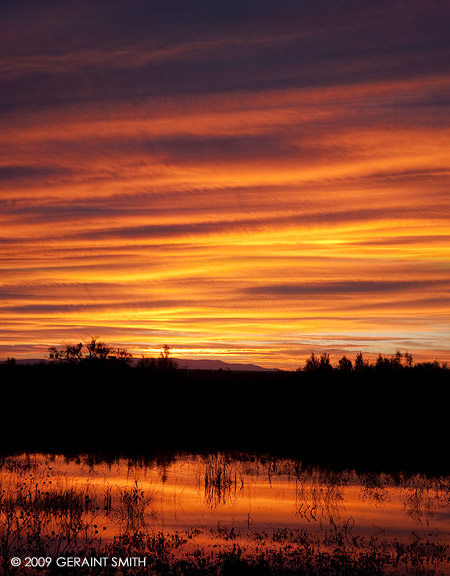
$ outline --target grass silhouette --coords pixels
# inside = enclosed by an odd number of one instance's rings
[[[256,530],[242,534],[236,527],[219,524],[213,528],[198,526],[172,531],[156,530],[146,519],[152,516],[152,498],[137,482],[116,490],[92,491],[85,485],[65,485],[62,479],[51,484],[51,458],[48,465],[48,471],[38,471],[31,458],[4,458],[1,466],[11,474],[9,483],[3,482],[0,498],[1,574],[20,576],[27,574],[49,576],[63,573],[73,575],[96,574],[103,576],[114,574],[153,575],[159,576],[196,574],[212,576],[228,574],[261,575],[352,575],[415,574],[428,575],[449,573],[450,550],[449,545],[418,538],[403,542],[398,539],[388,540],[378,536],[367,537],[354,533],[350,521],[341,522],[336,517],[327,530],[317,533],[298,528],[276,528],[270,531]],[[333,500],[339,500],[338,487],[348,481],[345,474],[319,469],[297,469],[292,461],[292,473],[309,483],[310,492],[304,486],[304,502],[314,498],[317,514],[330,512]],[[146,566],[127,567],[122,570],[107,564],[95,570],[87,567],[57,567],[53,561],[48,567],[12,567],[9,560],[13,556],[47,558],[145,558]],[[224,489],[236,483],[239,476],[236,461],[221,457],[212,457],[205,460],[205,496],[214,489],[220,499]],[[422,476],[393,475],[383,480],[394,487],[403,486],[411,491],[438,487],[444,498],[448,496],[448,482],[437,479],[427,484]],[[112,518],[122,527],[112,540],[103,539],[104,522]],[[380,489],[375,476],[367,474],[361,478],[369,496]],[[261,460],[268,475],[277,468],[276,460]],[[206,537],[214,545],[207,550],[200,544]],[[317,480],[322,488],[318,491]]]

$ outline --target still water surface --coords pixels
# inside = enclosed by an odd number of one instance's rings
[[[73,459],[58,455],[35,454],[4,458],[1,462],[0,477],[4,508],[0,520],[4,529],[6,518],[5,506],[8,499],[24,509],[31,503],[44,513],[47,506],[45,529],[52,535],[66,529],[60,524],[69,522],[61,511],[72,506],[82,513],[87,534],[89,528],[92,542],[107,542],[128,532],[148,531],[189,534],[189,546],[206,549],[238,542],[248,551],[256,550],[263,540],[275,543],[273,535],[288,531],[312,535],[326,546],[327,535],[339,533],[348,545],[371,546],[375,541],[420,542],[442,545],[450,545],[450,478],[419,475],[358,474],[352,471],[339,472],[302,466],[301,462],[248,457],[233,457],[223,454],[205,455],[179,455],[171,458],[142,462],[131,462],[125,459],[94,462],[90,457]]]

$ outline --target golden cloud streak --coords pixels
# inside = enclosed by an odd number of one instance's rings
[[[259,93],[237,93],[168,99],[164,104],[148,101],[132,106],[126,102],[89,110],[72,105],[58,111],[11,119],[0,136],[2,201],[0,244],[0,319],[8,329],[0,344],[7,353],[27,341],[23,356],[64,339],[81,338],[93,332],[136,351],[153,350],[168,341],[181,356],[223,356],[293,367],[300,354],[317,345],[345,351],[363,348],[373,351],[385,339],[389,346],[404,346],[425,356],[447,358],[449,294],[450,220],[448,192],[450,129],[431,123],[426,112],[412,117],[402,112],[393,123],[393,111],[400,101],[406,107],[450,87],[447,77],[432,77],[405,81]]]

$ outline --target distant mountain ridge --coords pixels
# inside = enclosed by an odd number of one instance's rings
[[[269,371],[274,373],[281,370],[277,368],[265,368],[255,364],[237,363],[228,363],[220,360],[200,359],[193,360],[191,359],[186,359],[170,358],[176,363],[178,368],[192,370],[223,370],[232,371],[265,372]],[[42,362],[47,363],[52,361],[46,359],[17,359],[16,363],[20,365],[41,363]],[[132,361],[137,362],[139,358],[134,358]]]
[[[227,363],[220,360],[199,359],[199,360],[180,359],[174,358],[174,360],[179,368],[184,368],[192,370],[219,370],[242,371],[281,371],[276,368],[265,368],[254,364],[234,363]]]

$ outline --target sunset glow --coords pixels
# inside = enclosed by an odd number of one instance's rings
[[[155,355],[167,343],[176,358],[210,358],[296,369],[311,352],[329,351],[333,359],[363,351],[369,355],[409,350],[417,360],[450,360],[450,160],[448,7],[437,1],[428,3],[396,1],[385,3],[355,3],[338,12],[333,2],[303,3],[230,5],[226,10],[207,2],[172,3],[172,13],[163,2],[75,3],[10,3],[0,25],[0,115],[0,358],[44,358],[48,346],[95,336],[138,355]]]

